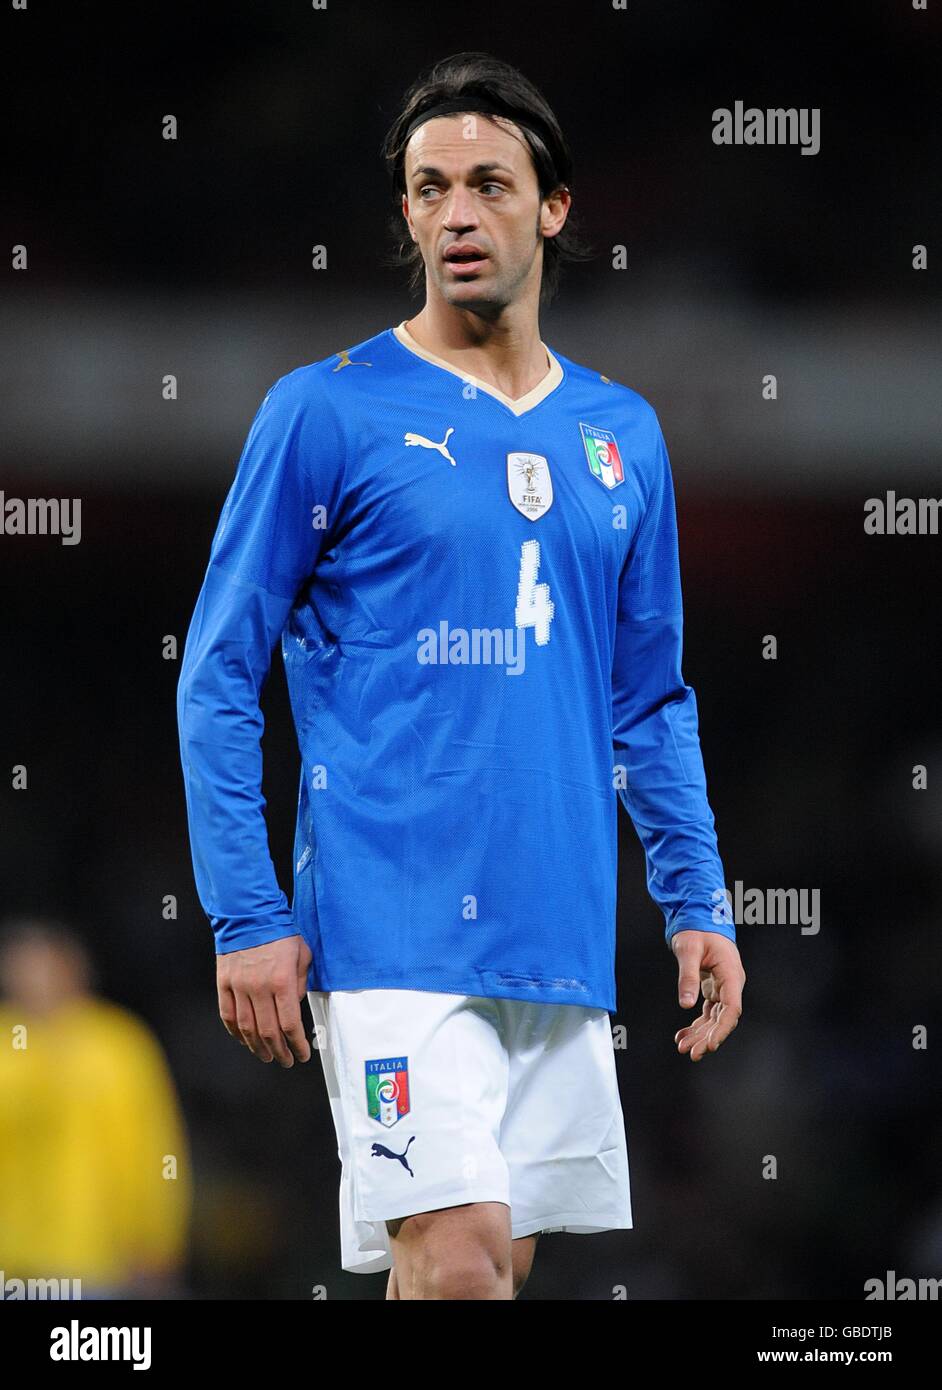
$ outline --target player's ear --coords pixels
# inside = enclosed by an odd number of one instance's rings
[[[541,233],[545,236],[556,236],[562,229],[568,215],[572,200],[571,193],[567,186],[561,185],[542,200],[540,213]]]

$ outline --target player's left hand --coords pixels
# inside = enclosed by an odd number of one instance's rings
[[[746,977],[736,943],[717,933],[692,930],[676,932],[669,943],[679,965],[678,997],[681,1007],[690,1008],[696,1004],[700,989],[704,1000],[702,1014],[692,1024],[682,1028],[675,1034],[674,1040],[680,1053],[689,1052],[691,1062],[699,1061],[707,1052],[714,1052],[737,1026],[742,1010],[742,992]]]

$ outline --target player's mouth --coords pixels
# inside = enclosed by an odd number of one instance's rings
[[[444,260],[455,274],[465,274],[479,272],[484,266],[487,256],[480,247],[470,243],[456,243],[448,248],[444,254]]]

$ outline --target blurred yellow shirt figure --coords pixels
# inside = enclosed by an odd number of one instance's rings
[[[176,1092],[163,1052],[145,1023],[118,1005],[85,994],[64,1002],[50,1014],[31,1016],[9,1001],[0,1000],[0,1267],[4,1278],[82,1278],[84,1292],[126,1290],[136,1278],[172,1278],[182,1267],[192,1196],[189,1151]]]

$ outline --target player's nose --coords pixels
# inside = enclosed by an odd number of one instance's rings
[[[449,191],[445,214],[444,227],[451,232],[462,232],[477,226],[477,217],[474,199],[470,190],[457,184]]]

